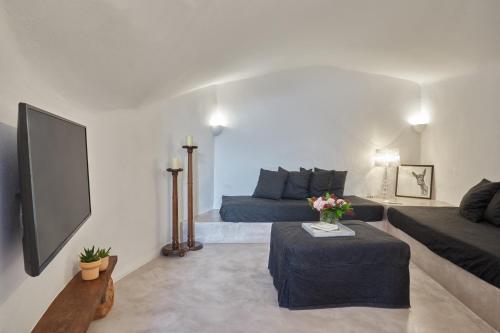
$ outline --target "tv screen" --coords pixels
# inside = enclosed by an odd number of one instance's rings
[[[86,128],[74,122],[49,113],[24,103],[19,103],[18,132],[18,152],[22,207],[23,237],[23,244],[25,271],[32,276],[39,275],[88,217],[91,213],[86,133]]]

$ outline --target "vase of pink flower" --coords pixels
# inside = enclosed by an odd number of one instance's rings
[[[307,199],[309,204],[312,208],[320,213],[320,221],[331,224],[336,224],[344,214],[352,214],[353,210],[351,206],[350,202],[330,194],[331,193],[326,193],[324,196],[316,198],[317,197],[312,197]]]

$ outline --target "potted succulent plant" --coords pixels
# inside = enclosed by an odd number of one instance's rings
[[[101,259],[101,263],[99,269],[99,271],[104,271],[108,268],[109,262],[109,256],[111,248],[110,246],[107,250],[98,248],[97,252],[99,256]]]
[[[93,280],[99,278],[99,268],[101,263],[101,259],[96,251],[94,246],[91,248],[84,248],[84,252],[80,253],[80,261],[81,275],[83,280]]]

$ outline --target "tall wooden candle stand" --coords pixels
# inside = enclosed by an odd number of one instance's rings
[[[166,256],[173,255],[177,255],[182,257],[186,254],[187,249],[179,243],[178,213],[178,188],[177,179],[179,172],[183,172],[183,168],[176,169],[168,168],[167,171],[171,173],[173,178],[172,195],[172,243],[165,245],[162,249],[162,253]]]
[[[191,251],[195,251],[199,250],[203,248],[203,244],[195,241],[194,219],[193,212],[194,208],[193,207],[193,157],[192,157],[194,150],[198,148],[198,146],[190,146],[186,145],[182,147],[187,150],[188,154],[188,238],[187,242],[183,243],[182,245],[187,247]]]

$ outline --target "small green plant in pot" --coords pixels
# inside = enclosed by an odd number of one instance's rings
[[[84,248],[83,252],[80,255],[80,264],[82,279],[85,280],[93,280],[99,278],[99,269],[101,262],[101,258],[100,258],[97,250],[95,250],[95,245],[91,248]]]
[[[104,271],[108,268],[109,262],[109,256],[111,248],[110,246],[107,250],[98,248],[97,252],[99,256],[101,259],[101,263],[99,269],[99,271]]]

